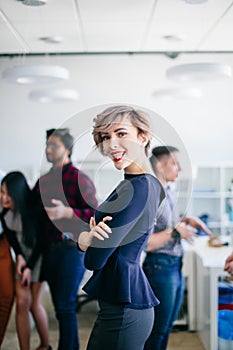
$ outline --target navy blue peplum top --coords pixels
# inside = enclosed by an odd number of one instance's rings
[[[153,292],[141,267],[140,258],[149,236],[152,232],[159,207],[164,198],[164,191],[160,183],[153,175],[149,174],[130,175],[126,173],[125,178],[109,196],[98,208],[96,212],[95,217],[97,223],[103,219],[106,215],[112,216],[112,220],[107,222],[112,231],[109,235],[109,239],[102,241],[94,238],[92,244],[87,250],[85,256],[85,264],[86,268],[94,271],[92,276],[83,288],[90,296],[112,304],[123,304],[127,307],[135,309],[143,309],[155,306],[160,303]]]

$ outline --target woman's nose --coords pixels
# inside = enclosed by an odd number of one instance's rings
[[[118,147],[118,141],[115,139],[111,139],[110,142],[110,148],[113,149],[117,149]]]

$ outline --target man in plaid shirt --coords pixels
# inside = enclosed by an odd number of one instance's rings
[[[68,129],[49,129],[47,133],[46,155],[48,162],[52,163],[52,167],[50,171],[39,179],[36,184],[34,190],[37,200],[40,204],[41,223],[42,231],[41,248],[43,252],[43,258],[41,278],[48,281],[56,314],[59,324],[59,343],[58,350],[75,350],[79,349],[79,344],[77,330],[77,321],[75,309],[78,290],[81,281],[85,270],[83,261],[84,259],[84,254],[78,250],[75,243],[67,237],[71,236],[77,238],[79,233],[89,228],[88,222],[93,215],[97,204],[95,187],[91,179],[84,173],[73,165],[70,159],[74,140],[70,134]],[[39,349],[43,349],[42,345]]]

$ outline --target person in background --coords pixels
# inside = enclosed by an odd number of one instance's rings
[[[227,258],[225,262],[224,269],[226,271],[230,274],[233,275],[233,251]]]
[[[194,217],[183,217],[180,222],[179,217],[176,216],[174,210],[175,200],[169,186],[169,183],[176,181],[181,169],[177,155],[178,149],[172,146],[158,146],[153,149],[150,160],[152,168],[156,176],[160,181],[166,193],[166,199],[161,214],[155,224],[154,228],[154,232],[149,238],[146,250],[146,256],[143,265],[143,269],[154,292],[160,303],[155,309],[155,320],[152,332],[145,345],[144,350],[163,350],[167,349],[169,337],[173,324],[177,317],[183,299],[184,281],[181,269],[182,269],[183,249],[181,243],[181,238],[191,242],[196,232],[196,228],[200,228],[211,236],[211,233],[207,226],[199,219]]]
[[[153,307],[157,305],[158,301],[153,292],[140,265],[140,257],[149,235],[152,231],[154,219],[164,196],[163,188],[157,179],[151,174],[147,154],[150,145],[151,133],[150,121],[145,113],[128,106],[111,106],[95,117],[93,133],[95,143],[102,154],[108,156],[113,162],[116,169],[124,171],[124,179],[98,208],[95,215],[90,222],[90,230],[81,233],[78,240],[79,248],[86,252],[85,257],[85,265],[87,269],[93,270],[93,274],[83,289],[91,296],[98,299],[100,309],[87,346],[87,350],[142,350],[145,342],[152,328],[154,316]]]
[[[3,228],[3,233],[14,250],[16,257],[15,291],[16,295],[16,325],[20,348],[22,350],[30,350],[30,334],[31,328],[30,313],[31,311],[40,339],[40,344],[36,350],[51,350],[49,343],[48,324],[47,315],[42,303],[42,296],[44,284],[39,282],[40,266],[40,246],[38,238],[38,226],[32,200],[32,193],[23,174],[18,171],[8,173],[2,180],[1,187],[1,202],[3,209],[1,216],[1,220]],[[9,281],[12,270],[8,268],[4,275]],[[3,282],[1,275],[1,283]]]
[[[14,263],[11,255],[10,246],[6,237],[6,236],[3,232],[3,228],[1,223],[0,244],[0,269],[1,273],[0,284],[0,348],[3,341],[7,326],[10,316],[14,300],[14,278],[13,274],[14,268]],[[0,183],[5,174],[4,172],[0,170]],[[2,213],[2,208],[0,204],[0,209]],[[1,197],[1,191],[0,194]]]
[[[34,187],[35,201],[40,204],[40,208],[41,224],[43,237],[43,256],[41,276],[48,282],[56,315],[59,325],[59,339],[58,350],[79,350],[78,329],[76,314],[76,300],[79,286],[85,271],[84,264],[84,254],[76,249],[76,245],[69,237],[84,229],[92,216],[97,205],[96,192],[94,185],[90,178],[84,173],[73,165],[71,161],[71,157],[74,140],[68,129],[49,129],[46,134],[46,153],[47,161],[53,165],[50,171],[39,179]]]

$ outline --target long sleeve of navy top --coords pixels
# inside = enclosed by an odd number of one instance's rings
[[[85,265],[87,269],[94,271],[93,275],[84,287],[85,291],[94,297],[110,303],[124,303],[132,308],[146,308],[151,307],[159,303],[150,287],[148,282],[140,265],[140,259],[141,253],[145,246],[149,235],[152,231],[158,208],[164,196],[164,192],[162,187],[158,180],[153,176],[149,174],[141,174],[139,175],[125,175],[125,178],[104,202],[99,207],[96,212],[96,223],[100,221],[107,215],[112,216],[112,220],[107,222],[112,231],[108,239],[101,241],[94,239],[91,246],[87,250],[85,257]]]

